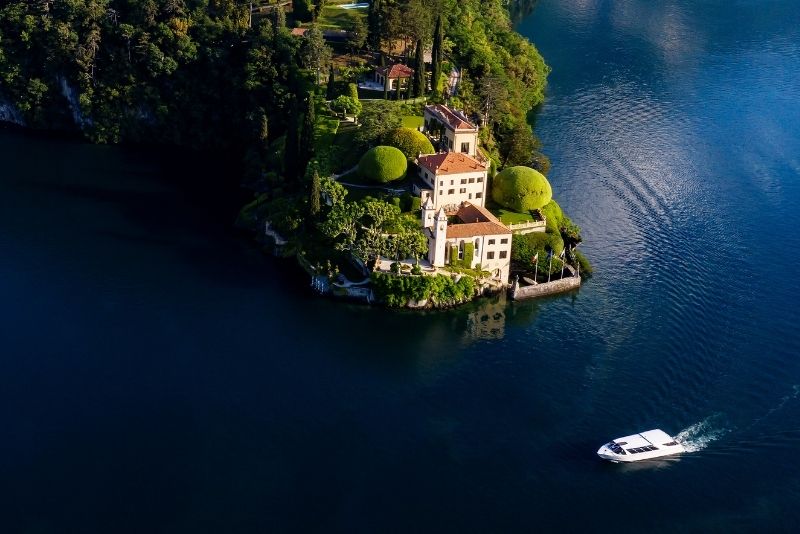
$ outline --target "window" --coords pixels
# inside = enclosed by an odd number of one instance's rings
[[[500,251],[499,254],[499,258],[501,259],[503,259],[507,258],[507,251]]]
[[[484,179],[482,178],[484,177],[478,177],[477,180],[478,183],[482,183]]]
[[[461,260],[464,258],[464,253],[465,245],[464,241],[461,241],[458,248],[458,259]]]
[[[443,195],[443,190],[439,190],[439,194],[438,192],[439,195]]]
[[[459,191],[461,194],[466,193],[466,188],[460,188]]]
[[[442,186],[444,185],[444,181],[442,180],[440,180],[439,185]]]
[[[502,244],[507,244],[508,242],[508,238],[502,238],[500,242]]]
[[[451,186],[454,185],[454,180],[450,180],[450,184]]]
[[[452,139],[448,139],[448,146],[451,151],[453,148],[453,143]]]
[[[486,258],[490,260],[493,259],[494,259],[494,252],[493,251],[487,252]]]
[[[429,179],[429,175],[428,172],[425,172],[424,175],[425,178],[428,179]]]
[[[449,189],[448,191],[448,195],[450,195],[454,194],[454,189]]]
[[[467,183],[467,180],[466,179],[462,179],[461,178],[460,183],[463,185]]]
[[[468,153],[470,149],[470,145],[469,142],[462,142],[461,145],[461,152],[464,153]]]
[[[474,183],[475,182],[475,178],[469,178],[468,182],[470,183]]]
[[[491,239],[488,241],[488,245],[494,245],[495,243],[495,239]]]
[[[482,192],[478,192],[475,194],[475,198],[482,198],[483,195]]]
[[[469,199],[471,200],[472,198],[472,193],[469,193],[468,198]]]

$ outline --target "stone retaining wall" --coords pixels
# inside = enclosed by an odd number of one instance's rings
[[[581,284],[581,280],[580,276],[573,273],[572,276],[550,282],[537,284],[528,286],[521,286],[516,282],[510,287],[509,294],[512,299],[517,300],[536,298],[548,295],[560,293],[579,288]]]

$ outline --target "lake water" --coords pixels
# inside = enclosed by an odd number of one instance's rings
[[[577,294],[528,303],[483,302],[453,311],[420,314],[388,311],[315,299],[295,267],[269,258],[231,229],[236,200],[213,185],[230,178],[224,168],[191,156],[94,146],[0,130],[0,456],[0,515],[3,532],[159,532],[390,531],[647,530],[789,531],[800,523],[800,348],[797,269],[800,181],[800,11],[793,1],[543,1],[518,28],[535,41],[553,67],[548,100],[537,118],[537,129],[554,164],[550,177],[557,199],[580,226],[597,273]],[[694,451],[672,461],[623,466],[599,462],[594,451],[610,438],[654,427],[685,435]]]

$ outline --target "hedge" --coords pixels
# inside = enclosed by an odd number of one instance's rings
[[[358,165],[359,174],[365,178],[377,182],[384,183],[400,179],[405,176],[407,169],[407,160],[404,154],[396,148],[388,146],[378,146],[367,151],[361,159]]]
[[[472,263],[474,255],[474,243],[470,242],[465,243],[464,254],[462,261],[462,266],[468,269],[472,267]]]
[[[505,169],[496,175],[493,180],[492,191],[492,199],[502,206],[511,209],[520,213],[524,213],[534,209],[541,209],[552,200],[552,189],[546,178],[539,172],[529,167],[518,166]]]
[[[384,144],[398,148],[406,157],[410,159],[416,158],[419,154],[433,154],[435,151],[431,143],[426,136],[417,130],[405,127],[393,129],[385,135]]]

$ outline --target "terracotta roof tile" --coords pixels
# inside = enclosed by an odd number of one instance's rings
[[[512,234],[511,230],[501,224],[490,222],[477,222],[479,223],[456,224],[448,225],[446,231],[446,238],[467,238],[480,235],[495,235]]]
[[[486,171],[487,167],[482,163],[469,155],[461,153],[449,152],[444,152],[435,154],[422,156],[418,157],[418,164],[437,175],[446,174],[454,174],[481,171]]]
[[[431,105],[427,105],[425,108],[428,112],[435,116],[447,125],[454,130],[468,130],[473,131],[477,130],[477,126],[473,124],[461,113],[441,104],[435,104]]]
[[[469,202],[463,202],[456,215],[463,223],[486,222],[491,222],[502,225],[501,221],[485,207],[473,204]]]
[[[380,67],[376,69],[377,73],[383,76],[386,76],[391,79],[400,78],[408,78],[414,76],[414,70],[407,66],[399,63],[389,66],[391,67]],[[388,77],[386,73],[388,69]]]

